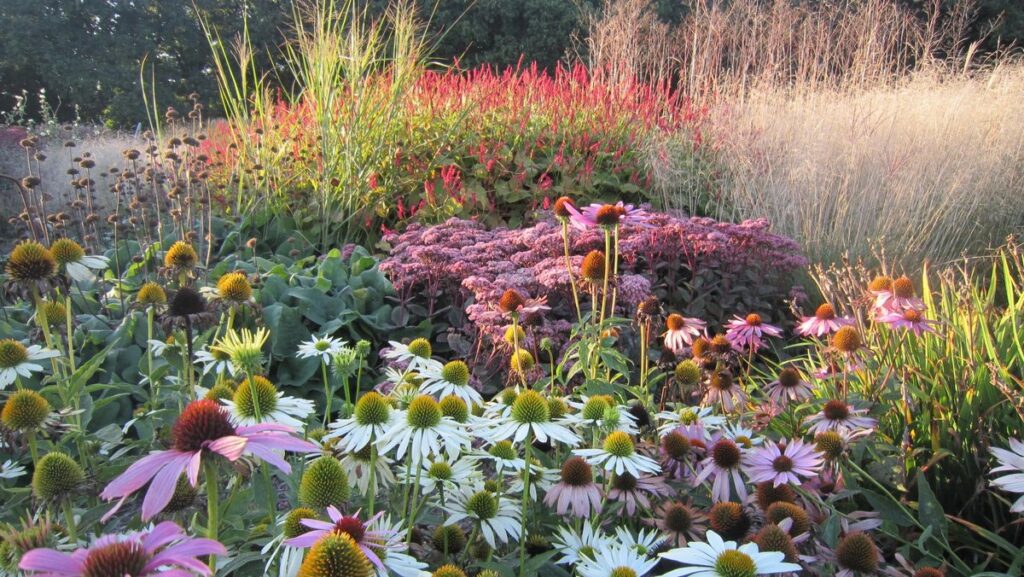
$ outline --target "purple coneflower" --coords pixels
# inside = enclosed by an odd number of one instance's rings
[[[547,300],[546,297],[530,298],[526,296],[514,289],[507,289],[500,298],[497,305],[499,310],[503,313],[510,316],[521,316],[527,314],[534,313],[551,309],[546,304]]]
[[[286,545],[302,548],[309,548],[326,535],[333,534],[346,534],[356,543],[370,562],[382,571],[386,571],[384,564],[374,548],[389,540],[395,532],[390,530],[371,530],[367,527],[372,524],[382,516],[382,512],[378,513],[365,523],[356,515],[348,516],[342,514],[334,505],[326,507],[330,522],[308,518],[302,519],[300,523],[311,530],[285,541]]]
[[[775,487],[788,483],[799,485],[802,477],[812,477],[820,472],[823,461],[822,455],[810,444],[806,444],[801,440],[795,439],[788,443],[781,446],[771,443],[759,449],[749,457],[747,471],[749,477],[752,482],[772,481]]]
[[[707,405],[720,404],[726,412],[731,412],[736,408],[745,405],[748,397],[739,384],[735,382],[731,373],[727,370],[714,371],[710,377],[706,394],[702,402]]]
[[[744,318],[736,316],[726,324],[726,338],[737,348],[744,351],[757,352],[764,344],[762,339],[766,336],[777,337],[782,336],[782,329],[773,325],[764,323],[760,315],[752,312]]]
[[[855,321],[851,318],[847,317],[837,317],[834,309],[829,303],[824,303],[817,308],[814,315],[809,317],[803,317],[795,332],[800,335],[809,337],[813,336],[820,337],[833,333],[843,326],[853,325]]]
[[[745,501],[747,496],[746,487],[741,475],[742,468],[745,464],[745,457],[739,446],[731,440],[721,435],[708,451],[708,457],[701,462],[702,468],[693,481],[695,487],[713,475],[712,497],[715,502],[730,500],[731,491],[730,484],[734,485],[741,501]]]
[[[607,497],[610,502],[620,502],[624,504],[619,514],[635,515],[638,509],[649,510],[651,506],[651,498],[655,498],[669,495],[675,492],[666,483],[663,477],[659,476],[643,475],[637,478],[627,472],[613,477]]]
[[[643,210],[620,201],[613,205],[594,203],[580,211],[571,205],[564,206],[570,215],[570,220],[574,227],[583,230],[597,226],[611,227],[621,224],[645,224],[649,218],[648,214]]]
[[[804,380],[798,370],[787,366],[780,371],[776,380],[767,385],[766,392],[772,403],[777,404],[784,404],[788,401],[799,402],[811,398],[812,394],[812,386]]]
[[[699,319],[684,317],[678,314],[672,313],[666,318],[667,331],[663,334],[665,344],[677,355],[681,354],[686,348],[691,346],[695,337],[700,337],[706,329],[706,322]]]
[[[582,457],[572,456],[563,464],[560,481],[549,489],[544,499],[545,504],[554,508],[559,515],[564,515],[568,512],[575,517],[588,518],[593,513],[599,513],[601,509],[601,491],[594,481],[592,468]]]
[[[177,482],[183,473],[187,473],[189,482],[194,488],[197,484],[202,457],[216,453],[234,462],[244,455],[253,455],[289,474],[292,467],[275,451],[282,450],[311,453],[320,451],[315,445],[292,435],[294,430],[284,425],[268,423],[237,427],[233,425],[226,409],[214,401],[205,399],[191,402],[179,417],[172,430],[173,448],[154,452],[133,463],[125,472],[108,484],[100,495],[105,501],[121,497],[121,502],[105,515],[107,519],[116,512],[129,496],[150,483],[142,507],[142,519],[146,521],[164,509],[173,496]]]
[[[913,332],[916,336],[920,336],[923,332],[936,332],[934,326],[936,321],[926,319],[921,311],[915,308],[908,308],[902,311],[885,313],[877,319],[893,328],[904,328]]]
[[[227,551],[221,543],[210,539],[188,537],[177,524],[167,521],[159,524],[149,531],[120,535],[107,535],[97,538],[89,548],[80,548],[69,554],[52,549],[43,548],[33,549],[22,556],[18,568],[40,577],[85,577],[115,575],[129,575],[133,577],[144,577],[159,575],[171,575],[182,577],[198,574],[210,576],[211,570],[198,557],[208,555],[226,555]]]
[[[813,424],[808,431],[812,434],[833,430],[847,435],[856,434],[866,429],[873,428],[877,422],[874,418],[863,416],[868,409],[857,409],[840,400],[830,400],[824,406],[822,411],[812,417],[809,422]]]
[[[686,546],[689,540],[698,540],[702,538],[706,530],[707,516],[686,503],[675,501],[662,503],[655,512],[654,524],[667,535],[670,543],[675,547]]]
[[[924,302],[917,296],[912,282],[907,276],[902,276],[892,281],[887,291],[883,286],[875,286],[875,280],[872,284],[871,291],[876,297],[874,305],[875,310],[881,313],[890,312],[898,312],[909,308],[918,309],[924,309]]]

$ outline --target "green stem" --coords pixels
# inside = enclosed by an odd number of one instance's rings
[[[70,369],[73,374],[76,370],[75,355],[74,348],[73,329],[72,300],[69,294],[66,298],[66,320],[65,318],[66,325],[67,339],[66,343]]]
[[[520,546],[519,564],[520,566],[520,577],[526,577],[526,527],[530,494],[531,468],[532,430],[530,430],[525,440],[524,458],[525,462],[524,477],[524,490],[522,498],[521,523]]]
[[[619,226],[616,224],[613,230],[614,240],[613,249],[614,247],[614,255],[612,259],[612,278],[617,279],[618,266],[619,260]],[[613,317],[615,312],[617,297],[617,281],[612,286],[612,295],[610,312]]]
[[[38,454],[37,443],[34,430],[27,433],[27,441],[31,457],[33,464],[33,468],[38,462]]]
[[[611,250],[611,234],[609,230],[605,229],[605,260],[604,275],[602,287],[602,291],[601,312],[599,321],[599,325],[603,325],[603,322],[606,317],[607,305],[607,294],[609,285]]]
[[[325,405],[324,426],[327,426],[331,419],[331,408],[333,393],[331,387],[326,363],[321,358],[322,377],[325,393]]]
[[[421,458],[418,458],[415,467],[416,471],[412,493],[412,498],[410,504],[411,509],[409,513],[409,520],[407,534],[407,545],[411,543],[412,536],[418,509],[416,502],[419,496],[421,472],[422,472],[422,465]]]
[[[571,286],[578,321],[582,324],[582,316],[577,287],[571,264],[569,241],[569,225],[568,220],[562,220],[562,231],[564,250],[565,263]]]
[[[368,517],[372,518],[374,514],[375,506],[376,485],[375,472],[377,456],[377,451],[374,439],[371,436],[370,446],[370,450],[368,494],[367,498],[368,502]]]
[[[203,463],[207,497],[207,511],[208,515],[207,524],[207,537],[214,540],[218,540],[219,518],[219,496],[218,477],[216,465],[212,456],[209,456]],[[215,570],[215,557],[211,555],[209,561],[211,570]]]
[[[151,401],[153,404],[152,408],[156,408],[159,403],[158,394],[159,396],[159,385],[154,381],[153,360],[153,352],[151,342],[154,336],[155,309],[152,305],[147,308],[147,367],[149,380],[151,391]]]
[[[74,512],[70,500],[64,499],[62,504],[62,508],[65,520],[65,523],[69,538],[72,544],[77,544],[78,540],[77,533],[77,525],[74,518]]]

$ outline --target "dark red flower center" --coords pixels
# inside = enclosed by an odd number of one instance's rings
[[[716,443],[712,450],[712,457],[715,464],[722,468],[732,468],[738,465],[741,459],[741,453],[736,443],[729,439],[722,438]]]
[[[778,472],[782,473],[791,471],[793,467],[793,462],[791,458],[785,455],[781,455],[775,458],[772,463],[773,469]]]
[[[149,557],[140,543],[132,541],[114,543],[90,550],[84,561],[83,577],[135,577],[143,575],[143,570],[148,561]]]
[[[499,301],[499,305],[502,311],[507,312],[514,312],[516,311],[525,304],[525,300],[520,293],[513,289],[509,289],[504,292]]]
[[[688,531],[691,527],[692,523],[692,515],[688,507],[680,503],[674,503],[665,508],[663,520],[665,526],[670,532],[681,533]]]
[[[618,224],[624,211],[620,210],[620,208],[614,205],[607,204],[600,207],[597,211],[595,216],[595,220],[599,225],[610,226]]]
[[[567,485],[577,487],[590,485],[593,481],[593,476],[591,466],[583,459],[577,456],[573,456],[566,460],[561,471],[561,481]]]
[[[337,521],[334,530],[337,533],[344,533],[349,535],[355,542],[359,543],[366,533],[365,525],[356,517],[352,516],[345,516]]]
[[[204,399],[190,403],[181,414],[172,429],[173,446],[176,450],[189,452],[201,450],[206,443],[237,433],[231,423],[227,410],[212,400]]]
[[[845,403],[839,400],[829,400],[824,407],[823,412],[826,418],[833,421],[844,420],[849,417],[849,408]]]

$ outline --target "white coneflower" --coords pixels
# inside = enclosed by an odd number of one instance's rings
[[[315,337],[307,341],[302,342],[297,349],[296,356],[303,359],[319,357],[323,363],[330,364],[333,356],[348,344],[344,340],[331,337],[325,335],[321,337]]]
[[[658,431],[661,436],[665,436],[681,425],[699,425],[701,430],[705,432],[705,437],[710,440],[710,432],[724,425],[727,419],[723,416],[714,415],[714,407],[708,406],[704,407],[698,406],[681,406],[672,411],[663,411],[656,414],[656,418],[661,422],[658,427]]]
[[[626,407],[616,402],[614,398],[609,395],[600,395],[598,396],[583,396],[579,402],[571,401],[567,404],[577,410],[566,417],[566,421],[578,427],[590,427],[613,431],[622,431],[628,434],[637,434],[639,430],[636,423],[636,418]]]
[[[687,547],[674,549],[660,554],[660,557],[687,566],[664,573],[661,577],[753,577],[761,575],[802,571],[801,565],[784,562],[785,554],[781,552],[760,552],[757,543],[748,543],[738,547],[735,541],[725,541],[714,531],[709,530],[706,535],[707,543],[691,542]]]
[[[84,250],[76,241],[66,238],[59,238],[52,243],[50,250],[58,266],[64,269],[71,278],[80,282],[96,280],[94,271],[102,271],[109,267],[109,259],[104,256],[86,255]]]
[[[329,426],[332,431],[323,437],[327,439],[340,438],[340,446],[349,451],[359,451],[375,440],[381,438],[389,428],[395,416],[390,403],[385,397],[373,390],[363,395],[356,403],[352,417],[337,420]]]
[[[33,373],[44,371],[43,367],[35,362],[61,356],[58,351],[44,348],[38,345],[33,345],[26,347],[20,342],[10,338],[0,339],[0,390],[15,382],[18,377],[30,378]]]
[[[408,371],[422,371],[428,369],[438,369],[443,365],[432,358],[432,348],[429,341],[423,338],[418,338],[413,340],[407,345],[394,341],[389,341],[390,348],[381,352],[381,356],[387,359],[407,364]]]
[[[203,349],[195,353],[195,361],[203,365],[203,376],[213,372],[217,377],[229,375],[233,377],[237,374],[236,366],[231,362],[230,355],[220,349]],[[159,353],[156,349],[159,347],[154,347],[154,354],[159,356],[167,345],[159,341],[155,341],[161,343]]]
[[[518,450],[511,441],[506,439],[498,441],[492,444],[483,451],[471,453],[465,457],[468,459],[482,461],[489,461],[493,462],[497,472],[500,473],[506,470],[517,471],[522,471],[525,467],[525,460],[519,454]]]
[[[563,526],[557,527],[557,533],[553,541],[556,550],[561,556],[555,563],[564,564],[575,566],[585,560],[590,560],[594,559],[598,551],[610,546],[611,540],[601,532],[594,529],[591,523],[583,523],[582,528],[578,534],[568,527]]]
[[[1016,439],[1009,439],[1009,449],[995,448],[990,448],[991,453],[998,459],[1000,466],[992,469],[991,473],[1009,472],[1010,474],[993,479],[992,485],[1010,493],[1024,493],[1024,443]],[[1024,496],[1021,496],[1011,507],[1012,512],[1024,512]]]
[[[579,438],[564,425],[551,419],[550,407],[545,399],[536,391],[526,390],[519,394],[512,404],[509,417],[501,422],[491,422],[487,430],[481,431],[481,436],[494,442],[510,438],[516,443],[522,443],[531,433],[539,442],[555,441],[574,446],[579,442]]]
[[[642,472],[653,473],[659,473],[661,469],[659,464],[654,460],[636,452],[634,444],[629,435],[621,431],[614,431],[607,436],[601,449],[577,449],[572,452],[582,457],[590,463],[601,467],[607,471],[611,471],[619,475],[627,472],[635,477],[639,477]]]
[[[359,451],[349,451],[340,459],[340,463],[345,471],[350,481],[354,481],[356,486],[362,495],[368,495],[371,477],[370,473],[371,457],[371,447],[368,445]],[[384,490],[397,484],[397,480],[392,470],[393,461],[385,455],[377,455],[374,461],[374,494],[379,495]]]
[[[424,368],[420,374],[423,379],[420,389],[423,393],[433,395],[439,398],[450,395],[460,398],[470,405],[481,405],[483,401],[481,394],[470,385],[470,373],[468,365],[462,361],[457,360],[447,363],[439,368],[435,367]]]
[[[650,556],[667,542],[669,538],[656,529],[647,530],[641,529],[635,535],[625,527],[619,526],[615,528],[615,533],[620,543],[634,550],[638,553],[642,555]]]
[[[403,483],[414,483],[418,477],[421,488],[421,495],[433,494],[439,486],[449,493],[467,485],[475,485],[483,482],[483,474],[474,467],[474,461],[467,459],[438,456],[431,459],[424,460],[421,465],[421,470],[418,474],[414,471],[410,471],[408,478],[404,478],[403,470]]]
[[[411,401],[407,410],[400,411],[378,442],[381,453],[387,453],[395,449],[397,459],[401,460],[408,452],[419,462],[433,454],[440,454],[442,450],[452,457],[457,456],[471,444],[470,436],[459,423],[448,417],[444,416],[438,402],[428,395],[420,395]]]
[[[642,577],[652,570],[658,563],[658,559],[641,554],[631,547],[620,544],[614,544],[597,550],[593,559],[584,559],[575,567],[579,577]]]
[[[221,401],[228,408],[234,420],[241,425],[252,425],[260,423],[275,423],[299,429],[305,425],[306,420],[314,411],[314,401],[283,395],[267,378],[260,376],[255,376],[250,379],[244,379],[235,391],[232,399]]]
[[[450,514],[443,524],[452,525],[467,518],[477,524],[485,540],[493,549],[499,542],[503,543],[521,538],[520,512],[514,503],[482,488],[471,486],[462,491],[454,493],[446,508]]]

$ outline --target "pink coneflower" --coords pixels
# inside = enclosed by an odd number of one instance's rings
[[[702,402],[707,405],[716,404],[721,404],[722,408],[727,412],[732,412],[735,408],[744,406],[747,401],[747,396],[728,370],[722,370],[713,372],[709,380],[707,391]]]
[[[798,402],[809,399],[812,395],[812,386],[802,378],[800,372],[791,367],[787,367],[780,370],[776,380],[768,384],[766,388],[766,393],[773,404],[784,404],[788,401]]]
[[[287,540],[285,544],[293,547],[306,548],[312,547],[315,543],[328,534],[347,534],[358,546],[366,556],[368,560],[380,570],[386,572],[385,566],[375,549],[390,539],[395,532],[390,530],[369,530],[368,526],[373,524],[383,513],[378,513],[365,523],[356,516],[344,516],[334,505],[327,507],[327,513],[332,522],[306,518],[300,521],[302,525],[312,530]]]
[[[834,309],[830,304],[826,303],[819,306],[816,310],[814,316],[807,317],[803,317],[795,331],[798,335],[810,337],[810,336],[821,337],[833,333],[843,326],[853,325],[855,322],[852,318],[846,317],[837,317]]]
[[[930,319],[926,319],[921,311],[915,308],[908,308],[898,312],[891,312],[881,315],[878,320],[887,324],[893,328],[904,328],[913,332],[916,336],[920,336],[923,332],[936,332],[934,326],[936,322]]]
[[[673,430],[662,436],[660,441],[659,450],[661,457],[661,465],[664,472],[672,478],[681,479],[690,478],[698,448],[692,443],[691,439],[677,430]]]
[[[778,337],[782,335],[782,329],[773,325],[764,323],[760,315],[752,312],[744,318],[736,316],[726,324],[726,338],[737,348],[744,351],[757,352],[763,345],[763,336]]]
[[[568,512],[575,517],[588,518],[592,514],[601,512],[601,491],[593,480],[593,474],[591,466],[582,457],[572,456],[563,464],[560,481],[549,489],[544,499],[545,504],[554,508],[559,515],[564,515]]]
[[[507,289],[500,298],[498,304],[498,309],[503,313],[510,316],[514,315],[519,316],[551,309],[546,304],[547,300],[546,297],[534,298],[529,298],[518,291],[514,289]]]
[[[684,317],[678,314],[673,313],[668,316],[666,320],[667,330],[663,335],[665,344],[677,355],[681,354],[686,348],[691,346],[694,338],[702,335],[706,328],[706,322],[699,319]]]
[[[739,446],[732,440],[722,436],[708,449],[708,457],[701,462],[702,469],[694,479],[693,485],[697,486],[713,475],[712,497],[715,502],[730,500],[731,491],[730,484],[734,485],[741,502],[746,500],[747,494],[745,484],[740,473],[745,463],[745,456]]]
[[[871,291],[876,297],[874,305],[875,310],[883,314],[887,312],[898,312],[907,309],[924,309],[924,302],[917,297],[913,283],[908,277],[902,276],[892,281],[887,291],[883,286],[872,286]]]
[[[570,204],[565,207],[570,215],[570,220],[574,227],[583,230],[597,226],[611,227],[622,224],[646,224],[650,216],[644,210],[637,208],[630,204],[625,204],[620,201],[614,205],[608,204],[592,204],[580,211]]]
[[[310,453],[319,452],[317,445],[293,436],[294,430],[284,425],[268,423],[237,427],[233,425],[226,409],[214,401],[205,399],[191,402],[179,417],[172,430],[173,449],[154,452],[133,463],[125,472],[108,484],[100,495],[104,500],[122,499],[104,518],[109,518],[121,507],[128,497],[152,481],[144,499],[142,507],[142,520],[146,521],[164,509],[173,496],[176,484],[183,473],[187,473],[189,482],[194,488],[197,484],[202,457],[216,453],[234,462],[244,455],[253,455],[289,474],[292,468],[275,450],[285,450]]]
[[[685,503],[676,501],[662,503],[655,512],[656,517],[653,519],[655,526],[668,536],[669,542],[675,547],[681,547],[686,546],[689,540],[701,540],[706,530],[707,516]]]
[[[221,543],[210,539],[188,537],[177,524],[168,521],[159,524],[149,531],[120,535],[108,535],[97,538],[89,548],[80,548],[69,554],[52,549],[38,548],[25,553],[20,560],[19,568],[39,577],[67,577],[122,576],[141,577],[171,575],[185,577],[196,574],[210,575],[211,571],[198,557],[209,555],[226,555],[227,551]]]
[[[651,506],[651,499],[666,496],[673,494],[674,490],[667,485],[662,476],[643,475],[636,477],[628,473],[623,474],[614,476],[607,497],[609,502],[620,502],[624,504],[619,514],[634,516],[638,509],[649,510]]]
[[[811,434],[832,430],[848,435],[853,435],[874,427],[878,421],[872,418],[863,416],[868,411],[864,409],[856,409],[851,405],[839,400],[830,400],[824,406],[822,411],[812,417],[808,422],[812,424],[809,430]]]
[[[752,482],[772,481],[775,487],[788,483],[799,485],[802,477],[813,477],[820,472],[823,461],[822,455],[815,449],[814,445],[806,444],[801,440],[795,439],[790,442],[781,446],[771,443],[759,449],[748,458],[747,474]]]

